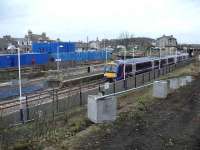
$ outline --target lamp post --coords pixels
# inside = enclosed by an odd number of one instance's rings
[[[57,63],[57,71],[59,71],[60,67],[59,69],[60,64],[59,64],[61,60],[59,54],[59,49],[65,47],[63,45],[59,45],[59,44],[58,42],[57,51],[57,57],[56,61]]]
[[[177,49],[176,47],[176,51],[175,54],[176,52],[175,56],[176,54],[175,59],[175,65],[177,62],[177,52],[178,54]]]
[[[126,80],[126,62],[125,64],[126,56],[126,47],[124,50],[124,66],[123,70],[124,74],[124,80]]]
[[[134,62],[135,52],[135,48],[133,48],[133,53],[132,58],[133,56],[132,67],[132,73],[134,73]]]
[[[104,49],[106,53],[106,65],[107,63],[107,50],[105,42],[105,39],[104,41]]]
[[[150,48],[150,52],[149,56],[151,57],[151,46]]]
[[[22,91],[21,74],[21,69],[20,54],[20,48],[16,49],[18,50],[18,72],[19,80],[18,78],[19,88],[19,95],[20,109],[20,119],[23,123],[24,119],[23,111],[23,107],[22,100],[23,102]]]
[[[159,48],[159,71],[160,73],[161,63],[161,48]]]

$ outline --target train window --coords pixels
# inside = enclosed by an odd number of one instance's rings
[[[174,58],[170,58],[168,62],[173,63],[174,62]]]
[[[151,68],[152,67],[152,63],[150,62],[143,62],[145,63],[140,63],[136,64],[136,68],[137,72],[139,70],[148,69],[146,68]]]
[[[154,66],[159,66],[159,60],[155,60],[157,61],[154,61]]]
[[[127,73],[132,72],[132,65],[131,64],[127,64],[126,67],[126,71]]]
[[[112,65],[108,64],[105,69],[106,72],[116,72],[117,70],[117,69],[116,65]]]
[[[161,61],[161,66],[165,65],[166,64],[166,60],[164,59],[162,60]]]

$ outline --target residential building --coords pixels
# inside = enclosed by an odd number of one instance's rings
[[[173,35],[169,36],[167,36],[163,35],[163,36],[157,39],[156,40],[156,47],[162,48],[173,47],[177,47],[177,42],[176,38],[173,37]]]

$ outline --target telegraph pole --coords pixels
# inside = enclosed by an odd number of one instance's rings
[[[20,109],[20,119],[23,123],[24,121],[23,107],[23,103],[22,105],[23,101],[22,103],[23,99],[22,94],[22,90],[21,75],[21,64],[20,60],[21,62],[20,57],[20,48],[18,48],[18,74],[19,78],[18,83],[19,81],[19,95]]]

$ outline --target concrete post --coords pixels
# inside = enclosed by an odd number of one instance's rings
[[[167,81],[155,81],[153,87],[153,97],[160,98],[166,98],[168,93],[168,86]]]
[[[187,81],[185,77],[181,77],[180,79],[179,77],[179,86],[182,87],[187,85]]]
[[[172,79],[170,79],[169,82],[169,86],[170,90],[177,90],[179,87],[179,80],[176,78]]]
[[[91,121],[95,123],[99,123],[115,121],[116,119],[117,105],[117,101],[115,96],[101,99],[101,96],[99,95],[89,95],[88,98],[88,106],[87,104],[88,112],[88,117]]]
[[[192,76],[186,76],[186,81],[189,83],[191,83],[193,79],[192,80]]]

